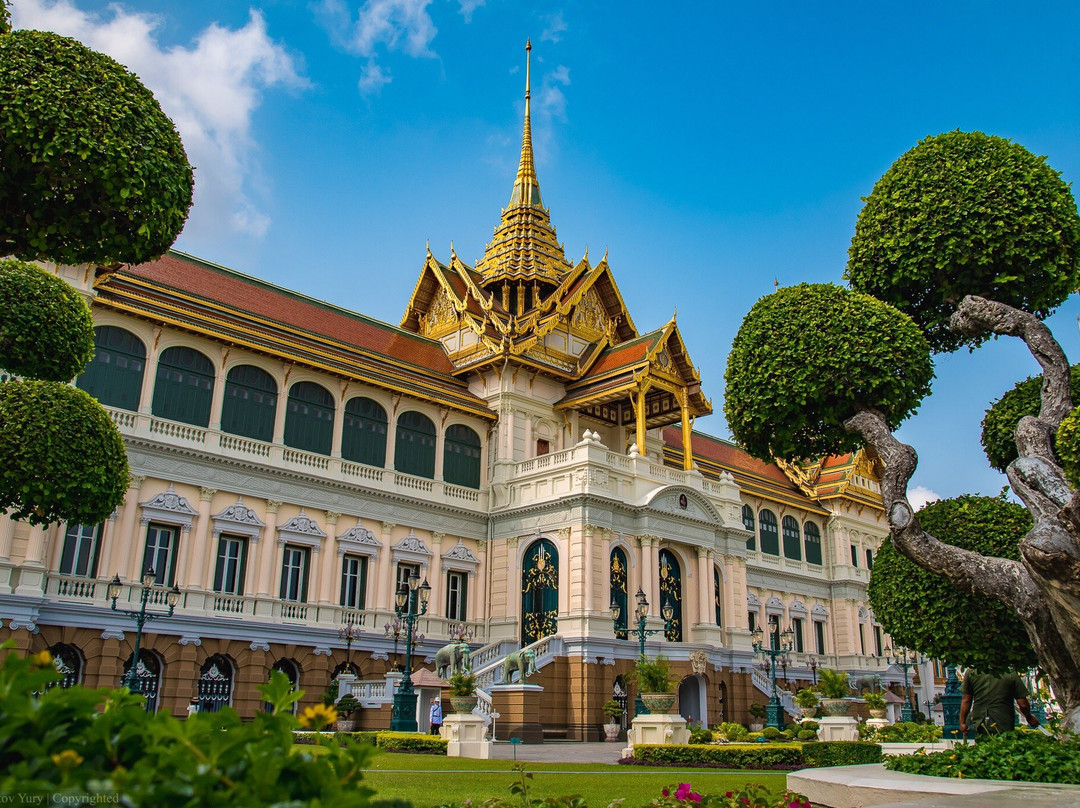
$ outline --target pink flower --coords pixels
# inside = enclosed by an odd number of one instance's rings
[[[670,794],[669,789],[665,787],[665,788],[662,789],[662,796],[666,797],[670,796]]]
[[[676,799],[683,801],[687,800],[691,792],[689,783],[680,783],[675,795]]]
[[[696,792],[692,792],[687,796],[691,802],[700,803],[702,799],[700,794]]]

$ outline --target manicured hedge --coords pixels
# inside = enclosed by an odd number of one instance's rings
[[[634,746],[633,757],[623,761],[630,764],[663,765],[686,765],[738,769],[797,768],[804,762],[799,744],[735,744],[713,745],[660,745],[638,744]]]
[[[345,738],[350,738],[360,744],[369,744],[388,751],[409,752],[446,755],[447,741],[437,736],[387,731],[358,731],[354,732],[333,732],[335,740],[343,746]],[[295,732],[294,744],[315,744],[320,733],[308,732]]]
[[[867,742],[845,741],[834,741],[832,742],[814,742],[803,744],[802,753],[805,763],[809,767],[826,767],[875,763],[882,763],[882,748],[879,744]]]
[[[1080,736],[1071,736],[1065,739],[1046,737],[1034,732],[1016,731],[985,739],[976,744],[958,744],[951,751],[887,757],[886,769],[916,774],[947,777],[1024,781],[1080,785]]]

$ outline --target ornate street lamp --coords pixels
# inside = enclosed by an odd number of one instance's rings
[[[468,626],[465,622],[451,624],[448,628],[448,634],[450,639],[456,643],[469,643],[474,637],[474,630]]]
[[[406,649],[406,659],[403,677],[394,695],[390,731],[407,732],[418,732],[418,726],[416,718],[416,695],[414,691],[411,676],[411,662],[415,625],[420,616],[426,613],[431,589],[426,580],[421,584],[418,577],[414,575],[408,579],[408,584],[402,583],[395,597],[395,614],[405,627]]]
[[[646,629],[646,623],[649,613],[649,604],[643,591],[640,587],[636,594],[636,603],[634,615],[637,627],[627,630],[628,635],[636,634],[639,641],[639,659],[645,662],[645,642],[647,637],[655,634],[664,633],[670,630],[675,611],[670,600],[666,600],[661,610],[661,615],[665,622],[664,629]],[[635,702],[635,716],[646,714],[647,710],[642,699],[639,687]],[[622,609],[613,597],[610,607],[613,620],[617,625]]]
[[[906,722],[914,721],[916,711],[911,702],[911,692],[909,686],[909,677],[908,670],[921,663],[917,652],[904,648],[896,648],[886,647],[884,650],[887,661],[890,665],[903,668],[904,674],[905,702],[901,712],[901,721]]]
[[[121,612],[136,622],[136,635],[131,665],[121,681],[122,686],[133,692],[140,692],[137,670],[141,648],[141,639],[145,623],[152,619],[172,617],[181,595],[181,591],[175,584],[166,591],[165,597],[168,607],[168,613],[147,611],[147,605],[153,591],[161,591],[165,588],[155,585],[156,577],[153,568],[148,567],[141,579],[140,607],[139,611],[117,610],[117,600],[122,589],[122,582],[117,574],[107,586],[107,596],[111,601],[112,610]]]
[[[353,669],[351,662],[351,645],[360,640],[363,633],[359,624],[355,623],[349,623],[339,628],[339,638],[346,643],[347,650],[346,669],[352,675]]]
[[[771,686],[771,694],[767,709],[767,716],[766,725],[783,730],[782,713],[782,703],[778,694],[776,679],[776,660],[785,654],[791,652],[794,646],[794,631],[789,628],[778,634],[779,624],[770,622],[770,641],[767,646],[764,641],[764,632],[760,626],[752,633],[753,651],[768,658],[769,663]]]
[[[816,689],[817,681],[817,671],[819,664],[815,657],[810,657],[808,665],[811,670],[813,679],[813,685]]]
[[[396,617],[392,621],[385,624],[384,629],[384,633],[387,638],[393,639],[394,647],[394,659],[390,667],[391,672],[401,673],[401,666],[398,651],[398,642],[405,637],[406,633],[405,625],[400,618]],[[425,639],[424,634],[420,633],[414,635],[414,642],[421,643]]]
[[[956,667],[946,662],[946,680],[944,692],[940,698],[943,714],[943,738],[948,739],[959,739],[959,718],[962,700],[961,683],[956,674]]]

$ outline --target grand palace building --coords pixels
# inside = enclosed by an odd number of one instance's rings
[[[546,738],[597,739],[605,700],[635,695],[626,678],[639,654],[636,616],[639,590],[648,604],[646,652],[668,656],[678,675],[679,713],[707,724],[748,720],[749,705],[768,700],[769,682],[750,643],[755,627],[792,629],[794,649],[782,661],[781,686],[811,682],[821,666],[899,679],[883,660],[884,637],[867,602],[869,567],[887,532],[878,483],[881,464],[863,452],[797,465],[759,462],[732,444],[692,428],[712,407],[676,321],[637,329],[607,259],[569,261],[541,198],[533,157],[528,90],[521,155],[512,191],[481,261],[470,267],[452,251],[445,263],[428,251],[401,321],[393,326],[179,252],[140,266],[51,268],[86,295],[96,326],[96,356],[74,383],[104,404],[126,443],[131,474],[125,503],[103,524],[35,527],[0,516],[0,637],[31,653],[50,648],[67,681],[114,688],[133,663],[150,707],[180,715],[194,695],[206,710],[230,704],[246,717],[263,708],[257,688],[276,669],[286,673],[314,704],[338,672],[355,673],[361,728],[386,727],[406,639],[394,627],[395,593],[413,575],[427,580],[431,592],[413,661],[421,727],[440,684],[432,663],[436,650],[457,638],[469,642],[487,714],[504,655],[528,645],[536,654],[532,684],[543,688],[542,733]],[[156,577],[147,608],[165,613],[165,587],[181,590],[174,615],[147,621],[136,661],[134,620],[147,568]],[[122,585],[115,611],[106,590],[117,574]]]

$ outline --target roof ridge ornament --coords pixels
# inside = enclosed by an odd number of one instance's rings
[[[526,76],[524,121],[520,161],[509,204],[511,207],[521,205],[543,207],[535,167],[531,131],[531,40],[526,41]]]

